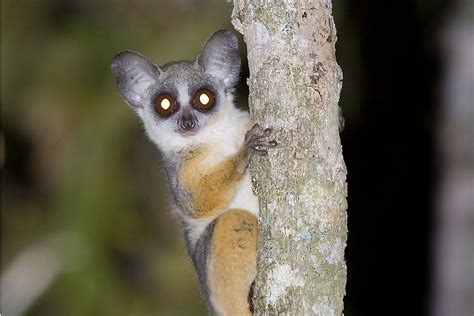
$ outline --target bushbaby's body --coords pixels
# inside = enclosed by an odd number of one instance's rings
[[[256,272],[256,241],[258,230],[256,216],[258,216],[258,202],[252,191],[250,175],[244,163],[244,135],[248,128],[248,114],[237,109],[229,117],[240,117],[237,121],[224,123],[232,127],[234,133],[242,135],[240,142],[233,142],[231,137],[227,138],[230,132],[217,129],[211,135],[207,135],[207,141],[190,147],[173,154],[171,159],[165,159],[166,170],[173,193],[175,206],[183,225],[188,251],[196,268],[204,295],[214,313],[221,315],[245,315],[249,313],[248,294]]]
[[[210,312],[219,315],[251,315],[249,294],[256,272],[256,245],[258,234],[258,202],[252,191],[252,185],[247,166],[254,154],[265,155],[269,147],[274,147],[277,143],[267,140],[271,130],[250,125],[248,113],[238,109],[234,106],[232,93],[240,71],[240,60],[236,38],[230,31],[218,31],[209,39],[195,62],[175,62],[159,67],[137,53],[123,52],[116,55],[111,66],[120,92],[142,120],[147,134],[160,150],[164,158],[166,172],[174,199],[174,208],[182,223],[188,250],[197,271],[202,290]]]

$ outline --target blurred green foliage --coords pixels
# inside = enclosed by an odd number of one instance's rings
[[[27,310],[26,315],[192,315],[205,314],[192,264],[187,257],[178,222],[169,211],[167,187],[162,173],[159,154],[143,133],[138,120],[117,94],[110,70],[111,58],[120,50],[129,49],[141,52],[161,64],[172,60],[193,59],[209,35],[219,28],[230,28],[231,3],[220,1],[193,1],[123,0],[119,1],[45,0],[3,0],[2,8],[2,275],[28,247],[59,234],[72,233],[78,241],[60,249],[61,261],[67,263],[48,286]]]

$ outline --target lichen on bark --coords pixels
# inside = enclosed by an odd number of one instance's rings
[[[331,13],[332,8],[330,0],[308,1],[254,1],[234,0],[233,24],[243,35],[247,46],[250,75],[248,82],[250,91],[249,102],[252,119],[262,125],[272,127],[279,146],[270,152],[268,156],[252,163],[252,173],[260,203],[260,224],[261,230],[258,255],[258,272],[254,295],[255,314],[341,315],[343,311],[343,298],[345,294],[346,272],[344,253],[347,237],[346,172],[339,135],[339,110],[338,103],[342,80],[342,72],[336,61],[335,54],[336,31]]]

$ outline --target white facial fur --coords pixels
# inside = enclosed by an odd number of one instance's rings
[[[161,150],[164,154],[175,153],[196,144],[211,141],[218,136],[228,134],[228,129],[233,127],[233,122],[226,122],[228,118],[237,115],[237,121],[241,116],[238,112],[230,113],[234,109],[232,95],[232,90],[237,81],[240,70],[240,60],[237,39],[230,31],[216,31],[205,44],[195,62],[175,62],[159,67],[142,55],[132,52],[121,52],[114,57],[112,68],[120,93],[128,103],[132,106],[144,123],[145,129],[149,137]],[[213,108],[205,110],[197,108],[194,99],[195,95],[201,88],[213,93],[215,104]],[[157,97],[164,95],[177,101],[169,114],[158,114],[154,107]]]
[[[200,144],[209,144],[221,147],[223,155],[234,153],[242,143],[245,132],[248,128],[248,113],[235,108],[233,104],[233,97],[229,94],[222,99],[217,112],[212,115],[204,126],[200,126],[198,132],[194,135],[190,135],[184,136],[176,131],[176,124],[174,120],[167,122],[156,122],[156,116],[150,108],[145,108],[137,109],[137,113],[143,121],[146,133],[151,140],[157,145],[164,155],[173,154]],[[180,91],[180,99],[185,100],[186,91]],[[215,146],[208,146],[212,148]]]
[[[112,64],[112,70],[122,97],[127,101],[142,120],[146,134],[168,160],[186,156],[186,151],[194,146],[205,145],[208,151],[203,165],[214,165],[236,153],[242,146],[246,132],[250,127],[249,116],[247,112],[239,110],[234,106],[232,91],[238,79],[240,68],[240,60],[236,36],[228,31],[218,31],[207,41],[195,62],[182,62],[170,63],[160,67],[154,64],[144,56],[133,52],[122,52],[116,55]],[[253,193],[250,175],[247,170],[229,207],[247,210],[258,217],[258,201]],[[210,111],[202,111],[194,107],[193,99],[198,89],[205,89],[212,92],[215,98],[215,105]],[[170,96],[177,101],[176,111],[167,116],[160,115],[154,107],[157,97],[164,94]],[[211,217],[202,219],[182,218],[192,229],[189,237],[192,244],[212,220],[221,213]],[[193,127],[190,133],[183,133],[178,124],[184,113],[191,113],[195,119],[196,128]]]

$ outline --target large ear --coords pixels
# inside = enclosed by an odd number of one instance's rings
[[[143,56],[137,53],[129,51],[124,51],[117,54],[113,59],[111,67],[113,75],[115,76],[117,86],[120,93],[127,103],[136,108],[142,107],[150,98],[152,93],[151,88],[157,81],[160,74],[159,68]]]
[[[221,30],[214,33],[207,41],[197,59],[197,63],[204,71],[206,73],[222,81],[227,88],[232,88],[237,83],[240,71],[241,62],[238,47],[238,41],[235,35],[231,31],[225,30]]]

